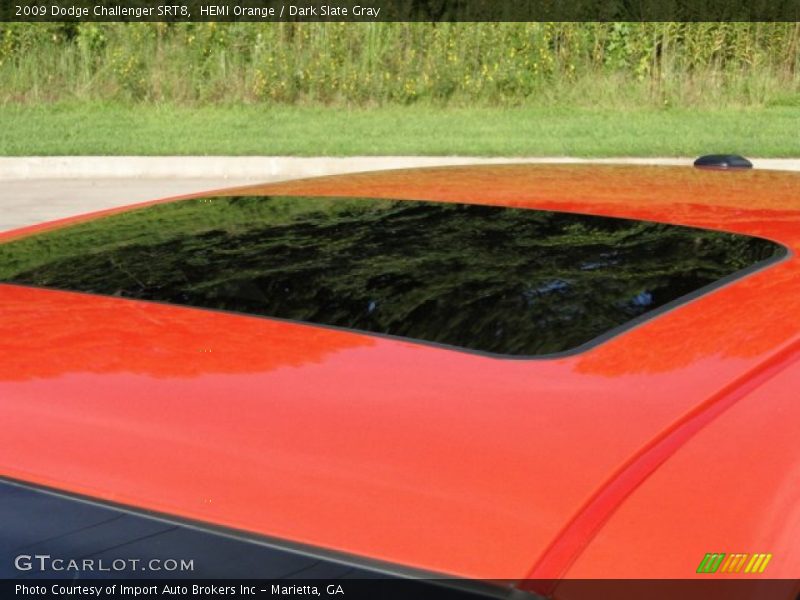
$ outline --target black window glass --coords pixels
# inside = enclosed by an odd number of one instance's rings
[[[402,337],[504,355],[541,356],[577,349],[706,286],[783,256],[784,248],[769,241],[741,235],[640,221],[515,208],[415,201],[304,197],[212,197],[151,206],[0,244],[0,281],[267,316]]]

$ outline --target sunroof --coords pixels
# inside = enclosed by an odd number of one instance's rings
[[[781,257],[784,248],[762,238],[641,221],[557,212],[479,205],[360,198],[258,197],[208,197],[155,205],[23,238],[0,245],[0,281],[243,313],[400,337],[500,355],[537,357],[578,350],[709,286]]]

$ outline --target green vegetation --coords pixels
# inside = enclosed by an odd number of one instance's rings
[[[800,156],[797,134],[800,115],[800,23],[182,23],[10,24],[0,25],[0,155],[122,154],[337,155],[405,154],[634,156],[671,155],[690,156],[711,151],[734,151],[753,156]]]
[[[628,110],[547,107],[479,108],[441,108],[420,105],[369,109],[343,109],[332,107],[246,106],[177,107],[170,106],[87,104],[59,104],[48,106],[8,105],[0,109],[0,155],[379,155],[386,154],[419,155],[532,156],[543,155],[606,156],[693,156],[714,151],[735,152],[757,157],[788,157],[800,155],[798,128],[800,108],[785,107],[706,110],[645,108]]]
[[[240,103],[369,106],[392,104],[426,103],[471,106],[580,106],[605,108],[800,105],[800,23],[287,23],[271,24],[249,23],[121,23],[41,24],[0,24],[0,102],[111,101],[187,104],[223,104]]]

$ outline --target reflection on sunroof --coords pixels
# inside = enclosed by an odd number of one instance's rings
[[[631,220],[546,211],[465,204],[349,198],[285,197],[213,197],[151,206],[0,244],[0,281],[244,313],[395,336],[509,356],[543,356],[578,349],[666,305],[732,275],[781,257],[785,250],[770,241],[741,235]]]

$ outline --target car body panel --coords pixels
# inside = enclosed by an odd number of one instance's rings
[[[800,529],[800,506],[797,487],[800,480],[800,455],[791,449],[797,444],[797,425],[800,421],[798,394],[800,387],[800,348],[795,346],[782,369],[737,402],[677,449],[673,456],[632,494],[598,533],[596,538],[566,574],[571,578],[621,577],[624,572],[635,572],[644,578],[666,578],[673,575],[677,561],[682,561],[684,573],[696,570],[706,552],[773,554],[763,574],[771,578],[797,579],[800,556],[797,534]],[[720,570],[714,577],[735,577],[737,573],[725,573]],[[619,555],[627,556],[624,568],[620,568]]]
[[[796,377],[795,350],[800,334],[800,176],[773,172],[725,172],[678,168],[541,166],[493,166],[385,172],[316,179],[227,190],[224,194],[363,196],[483,203],[653,220],[762,236],[785,245],[791,253],[785,260],[719,288],[577,355],[543,360],[506,360],[413,342],[284,321],[82,294],[0,284],[0,399],[6,432],[0,443],[0,475],[118,503],[435,572],[482,579],[556,578],[565,575],[609,519],[638,495],[690,440],[702,445],[700,432],[769,382],[737,394],[732,391],[777,360],[787,360],[786,377]],[[785,464],[797,465],[798,450],[784,447],[789,462],[766,462],[763,483],[798,504],[800,487],[781,484]],[[697,548],[671,537],[675,550],[661,562],[658,576],[686,577]],[[576,527],[601,492],[612,487],[618,492],[589,527]],[[661,461],[641,477],[627,478],[630,466],[659,443]],[[623,526],[595,543],[616,553],[633,532]],[[677,512],[688,490],[662,484],[656,489]],[[751,511],[736,526],[746,533],[774,515]],[[687,437],[669,435],[699,415],[711,416]],[[780,545],[783,534],[765,524],[759,546]],[[774,420],[776,439],[796,430],[796,422]],[[62,222],[0,235],[0,241],[59,226]],[[780,573],[800,573],[796,555],[790,555]],[[615,576],[638,576],[636,569],[618,565]],[[574,573],[598,573],[597,569],[578,561]],[[560,539],[570,539],[568,552],[557,552]],[[746,419],[737,422],[743,436],[749,430]]]

